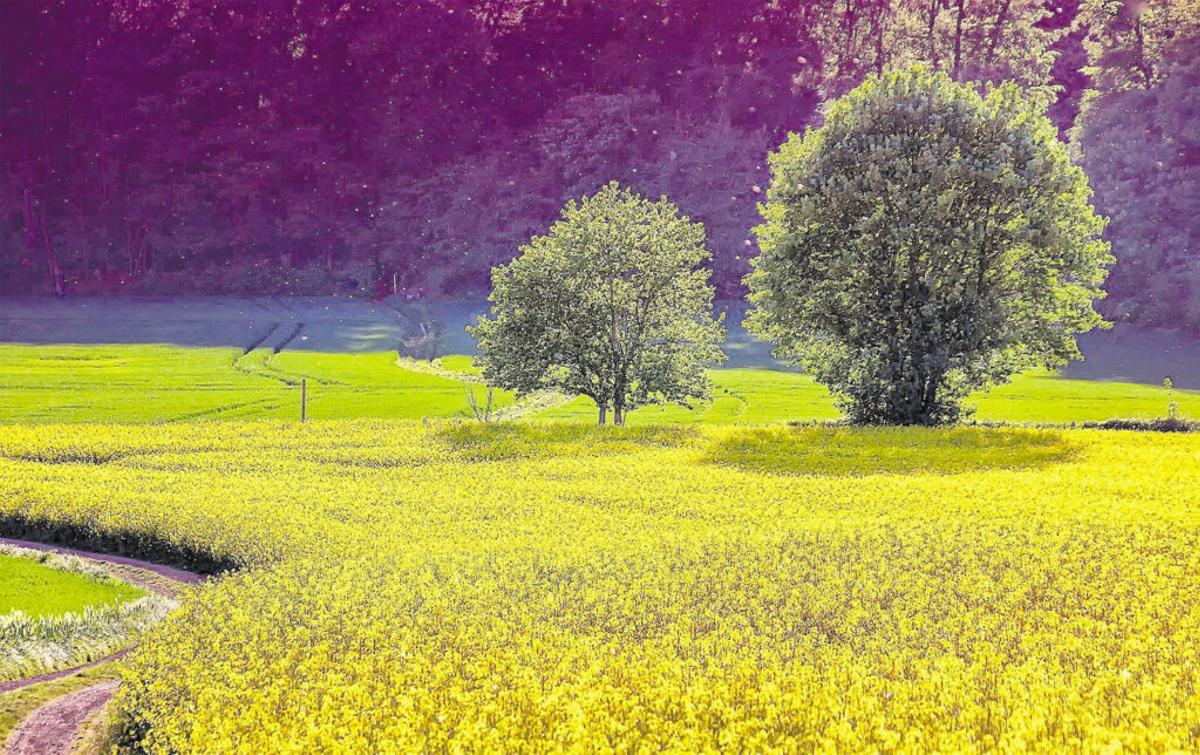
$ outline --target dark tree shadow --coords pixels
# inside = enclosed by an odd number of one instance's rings
[[[1018,428],[1001,429],[969,427],[938,429],[919,428],[769,427],[732,430],[708,448],[703,461],[746,470],[779,474],[804,474],[828,476],[860,476],[876,474],[949,474],[992,469],[1026,469],[1070,461],[1080,448],[1055,431]]]
[[[602,427],[573,423],[490,423],[468,422],[437,429],[433,435],[459,459],[483,461],[553,457],[584,457],[629,452],[648,446],[677,447],[693,441],[699,434],[695,428],[682,426]]]

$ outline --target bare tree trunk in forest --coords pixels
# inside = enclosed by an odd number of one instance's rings
[[[147,272],[148,264],[146,237],[148,228],[144,225],[135,226],[126,219],[127,239],[127,250],[129,274],[132,276],[143,275]]]
[[[843,52],[838,72],[841,77],[851,73],[851,62],[854,58],[854,40],[856,36],[857,22],[857,14],[854,0],[846,0],[846,6],[844,16],[844,32],[845,38],[842,45]]]
[[[65,286],[62,273],[50,237],[46,214],[46,202],[44,196],[41,202],[36,203],[37,208],[40,212],[40,221],[42,241],[44,247],[51,280],[52,287],[56,295],[61,296],[65,295]],[[48,141],[42,141],[42,164],[51,167],[54,163],[50,158]],[[43,102],[42,119],[42,128],[43,134],[49,134],[51,130],[48,125],[48,104]]]
[[[957,0],[957,12],[954,44],[953,63],[951,76],[955,81],[959,80],[960,75],[962,31],[964,11],[964,4],[965,0]]]
[[[132,277],[135,273],[135,254],[133,232],[132,225],[127,217],[126,220],[126,234],[127,256],[127,263],[128,274]]]
[[[1011,0],[1004,0],[996,19],[989,41],[988,49],[986,55],[986,61],[989,68],[993,65],[1000,38],[1005,25],[1007,21]]]
[[[34,204],[32,188],[27,185],[24,189],[24,204],[25,218],[24,235],[27,248],[31,250],[36,249],[38,242],[38,221]]]
[[[1148,87],[1152,80],[1152,74],[1146,59],[1145,50],[1144,30],[1139,16],[1134,17],[1134,29],[1136,41],[1136,53],[1137,61],[1136,66],[1143,77],[1143,85]]]
[[[941,0],[931,0],[929,10],[928,29],[927,36],[928,52],[932,68],[938,70],[938,57],[935,39],[936,22]]]
[[[49,234],[44,202],[40,207],[40,221],[42,236],[52,287],[56,295],[61,296],[65,295],[65,284]]]
[[[881,4],[876,8],[875,17],[875,66],[877,75],[882,75],[885,68],[884,36],[885,18],[889,8]]]
[[[24,211],[25,217],[24,238],[26,246],[32,254],[40,244],[43,248],[47,264],[47,270],[52,290],[58,295],[65,294],[61,273],[49,234],[46,220],[45,205],[35,199],[32,187],[27,184],[24,189]]]

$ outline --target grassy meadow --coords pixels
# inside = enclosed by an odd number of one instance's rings
[[[308,417],[316,419],[471,417],[467,389],[482,403],[485,393],[468,356],[473,345],[464,328],[484,309],[482,303],[376,303],[336,299],[201,298],[176,300],[0,300],[0,423],[129,423],[298,418],[301,379],[308,381]],[[1194,339],[1162,333],[1140,333],[1119,329],[1085,336],[1080,343],[1087,358],[1058,374],[1030,373],[972,398],[977,420],[1043,423],[1072,423],[1166,416],[1170,399],[1160,383],[1167,374],[1176,380],[1175,400],[1183,417],[1200,418],[1200,345]],[[630,424],[753,424],[836,419],[839,415],[826,390],[806,376],[783,368],[770,357],[769,348],[742,329],[743,307],[726,302],[728,364],[711,372],[714,388],[711,402],[691,408],[650,406],[630,413]],[[524,419],[595,421],[589,399],[533,403],[514,412]],[[515,397],[504,391],[494,392],[494,408],[513,414]]]
[[[307,379],[308,417],[316,419],[471,417],[466,391],[471,389],[482,402],[486,393],[465,355],[440,358],[434,366],[419,360],[400,361],[396,352],[338,353],[292,350],[280,351],[150,344],[62,345],[0,344],[0,423],[130,423],[252,419],[291,419],[299,417],[300,380]],[[1165,417],[1170,400],[1162,386],[1122,381],[1071,379],[1051,374],[1019,375],[1010,383],[971,398],[977,420],[1043,423],[1073,423],[1123,418]],[[713,400],[695,407],[651,406],[630,413],[630,424],[754,424],[835,419],[840,416],[826,389],[805,375],[780,369],[747,367],[712,370]],[[522,413],[528,419],[595,422],[595,407],[586,397]],[[1182,416],[1200,418],[1200,391],[1175,390],[1175,399]],[[495,391],[494,407],[509,409],[516,399],[509,392]]]
[[[79,612],[89,607],[98,607],[132,600],[145,593],[131,585],[113,580],[101,580],[74,572],[51,568],[31,559],[0,553],[0,617],[18,611],[30,617],[55,617],[72,612]]]
[[[5,544],[0,546],[0,683],[76,666],[102,657],[130,645],[146,629],[161,619],[174,605],[171,601],[115,578],[104,568],[81,558],[32,550]],[[6,701],[0,702],[0,732],[4,726]]]

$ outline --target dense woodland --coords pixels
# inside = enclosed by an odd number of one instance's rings
[[[962,81],[1014,80],[1044,98],[1055,122],[1088,173],[1118,261],[1109,283],[1108,315],[1148,325],[1200,326],[1200,0],[1168,0],[476,0],[8,0],[0,5],[0,290],[35,292],[244,292],[472,295],[486,289],[490,267],[510,259],[531,234],[544,232],[564,203],[616,179],[650,197],[664,194],[707,229],[719,293],[741,296],[766,181],[766,156],[791,132],[821,122],[822,106],[873,72],[921,61]]]

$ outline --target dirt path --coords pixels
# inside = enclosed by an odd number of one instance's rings
[[[75,556],[113,566],[124,566],[158,575],[178,583],[191,584],[200,582],[203,578],[201,575],[174,567],[142,561],[126,557],[92,552],[24,540],[0,537],[0,543],[36,551],[45,551]]]
[[[39,708],[14,729],[4,745],[4,755],[45,754],[72,753],[83,724],[109,702],[119,683],[115,680],[107,680],[53,700]],[[183,585],[201,582],[201,575],[175,568],[118,556],[113,556],[14,539],[0,538],[0,543],[35,550],[62,553],[103,563],[113,576],[149,590],[173,597]],[[83,670],[119,659],[132,649],[128,648],[80,666],[0,684],[0,694],[73,675]]]
[[[83,724],[109,701],[118,685],[117,680],[109,680],[61,697],[41,707],[11,734],[5,746],[5,755],[69,755],[73,751],[78,734]]]
[[[53,681],[73,675],[82,671],[120,659],[129,653],[132,648],[126,648],[116,652],[77,666],[50,672],[31,677],[27,677],[0,683],[0,694],[2,694],[38,684]]]

